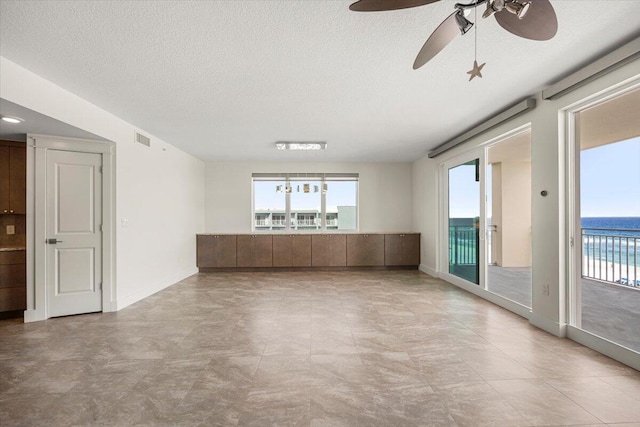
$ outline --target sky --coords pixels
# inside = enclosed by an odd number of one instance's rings
[[[456,167],[449,170],[449,216],[452,218],[474,218],[480,216],[480,183],[475,181],[476,174],[474,165],[468,165],[464,164]]]
[[[640,217],[640,136],[623,142],[601,146],[582,151],[580,160],[581,204],[581,217]]]

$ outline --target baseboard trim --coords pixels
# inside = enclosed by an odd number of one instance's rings
[[[26,323],[35,322],[39,321],[46,320],[46,317],[36,310],[25,310],[24,313],[24,322]]]
[[[119,311],[160,291],[186,278],[198,273],[198,269],[195,267],[182,271],[172,275],[163,280],[161,280],[150,286],[138,290],[134,293],[119,299],[116,302],[116,310]]]
[[[567,328],[567,337],[583,345],[607,356],[615,360],[640,371],[640,356],[637,352],[583,330],[569,325]]]
[[[426,274],[435,278],[439,277],[438,276],[438,273],[436,269],[428,266],[424,264],[420,264],[418,268],[419,268],[419,270]]]
[[[567,336],[567,325],[546,318],[538,315],[534,312],[531,312],[529,319],[530,324],[544,330],[549,333],[558,337],[563,338]]]

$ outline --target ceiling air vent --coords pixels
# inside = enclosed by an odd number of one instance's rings
[[[151,142],[150,138],[136,131],[135,134],[135,138],[136,142],[146,146],[149,147]]]

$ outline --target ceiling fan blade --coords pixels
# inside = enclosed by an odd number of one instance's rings
[[[531,6],[522,20],[505,9],[499,12],[495,13],[495,17],[500,26],[506,30],[518,36],[528,39],[540,41],[548,40],[552,38],[556,35],[558,28],[558,23],[555,11],[549,0],[531,0]]]
[[[350,5],[349,9],[353,11],[369,12],[372,11],[384,11],[404,9],[421,6],[433,3],[441,0],[360,0]]]
[[[456,14],[459,12],[454,12],[438,26],[425,43],[418,54],[414,62],[413,67],[414,70],[423,66],[434,57],[456,37],[461,34],[459,27],[456,20]]]

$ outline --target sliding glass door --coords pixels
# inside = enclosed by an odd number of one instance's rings
[[[447,162],[442,165],[443,191],[443,225],[442,236],[443,245],[442,258],[444,262],[441,269],[456,280],[461,279],[467,283],[478,285],[483,283],[482,278],[485,270],[483,263],[485,250],[484,245],[484,219],[482,213],[485,206],[481,196],[484,190],[484,171],[482,167],[484,163],[484,150],[478,150]]]
[[[476,158],[448,169],[448,225],[449,273],[475,284],[480,284],[480,218],[481,214],[480,205],[480,159]]]
[[[531,257],[531,132],[528,127],[515,130],[472,151],[441,164],[442,187],[441,258],[440,270],[444,279],[459,285],[476,285],[480,292],[486,291],[505,300],[511,309],[518,310],[531,307]],[[518,308],[512,302],[522,307]]]
[[[576,137],[572,148],[573,196],[571,234],[569,241],[573,264],[571,286],[571,325],[582,330],[640,353],[640,236],[640,127],[636,114],[640,105],[640,87],[587,107],[574,113],[574,130]]]

